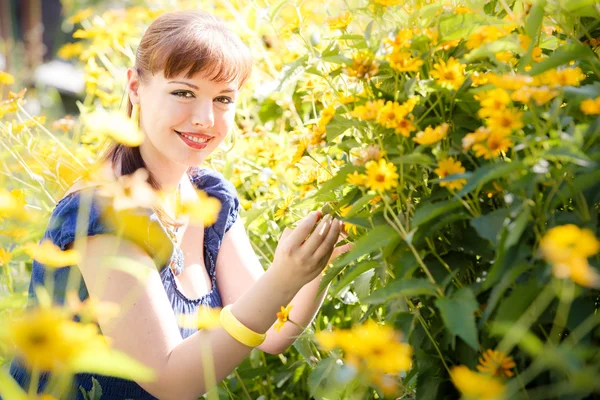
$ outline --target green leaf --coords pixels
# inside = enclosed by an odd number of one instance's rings
[[[351,165],[347,165],[342,167],[335,176],[322,184],[321,185],[318,191],[314,196],[315,197],[325,194],[330,194],[331,191],[337,188],[345,183],[347,176],[353,172],[358,170],[358,167]]]
[[[92,378],[92,387],[90,391],[86,392],[85,390],[81,385],[79,388],[84,397],[85,400],[101,400],[102,393],[102,389],[101,386],[97,380],[93,377]]]
[[[515,219],[511,222],[510,222],[506,228],[508,232],[507,236],[504,243],[504,248],[507,249],[518,243],[521,237],[531,218],[531,210],[529,206],[525,205],[521,211]]]
[[[363,196],[352,205],[352,207],[347,213],[344,217],[344,219],[348,219],[353,217],[359,213],[367,203],[377,196],[376,194],[367,194]]]
[[[338,55],[334,55],[326,56],[322,57],[322,60],[326,62],[335,63],[333,64],[351,65],[352,63],[352,59],[350,59],[344,56],[337,54]]]
[[[334,266],[339,265],[346,265],[363,256],[381,248],[393,241],[400,239],[398,234],[390,225],[381,225],[375,227],[366,235],[357,240],[350,251],[344,254],[334,261]]]
[[[286,67],[284,68],[286,72],[285,73],[280,82],[276,90],[274,91],[281,91],[284,84],[292,75],[295,71],[297,69],[302,66],[302,65],[308,61],[309,57],[310,56],[306,55],[304,56],[299,58],[295,60],[290,64]]]
[[[553,147],[548,151],[544,153],[542,157],[552,160],[567,161],[572,163],[583,167],[590,168],[596,166],[596,163],[592,160],[582,151],[574,147],[570,148],[564,146],[560,147]]]
[[[523,72],[526,66],[530,64],[532,60],[532,53],[535,46],[537,45],[539,33],[541,29],[544,15],[544,8],[546,4],[546,0],[538,0],[530,10],[529,15],[525,24],[525,33],[532,39],[525,55],[521,59],[518,65],[519,71]]]
[[[570,182],[564,182],[551,203],[550,208],[554,208],[562,201],[566,201],[574,196],[578,193],[598,184],[600,181],[600,169],[596,169],[589,173],[579,175]]]
[[[544,15],[544,9],[546,4],[546,0],[537,0],[533,6],[530,10],[529,15],[525,24],[525,33],[535,42],[538,34],[541,28]]]
[[[536,357],[540,355],[542,351],[550,351],[536,335],[529,331],[525,331],[520,333],[518,344],[520,348],[524,350],[531,356]],[[495,322],[490,325],[490,334],[494,336],[502,336],[508,334],[514,327],[512,323]],[[549,356],[545,353],[545,357]]]
[[[364,303],[371,304],[382,304],[392,299],[399,298],[406,296],[410,297],[422,295],[431,296],[438,296],[436,286],[426,279],[418,279],[406,279],[393,281],[383,288],[377,290],[363,301]]]
[[[499,322],[514,323],[527,309],[538,295],[541,289],[539,285],[535,279],[531,279],[526,283],[522,283],[514,287],[509,296],[501,301],[496,314],[494,321]]]
[[[70,365],[73,372],[84,372],[112,376],[120,378],[142,382],[149,382],[155,379],[156,374],[155,371],[125,354],[112,349],[108,350],[98,350],[87,351],[76,358]]]
[[[247,227],[259,217],[264,215],[265,213],[270,207],[267,205],[268,206],[253,208],[247,211],[246,211],[242,209],[241,214],[241,215],[244,220],[244,225]]]
[[[480,187],[489,181],[503,177],[507,177],[514,171],[522,167],[524,165],[519,161],[514,161],[512,162],[502,162],[486,165],[476,170],[466,184],[457,195],[457,196],[461,197],[475,189]]]
[[[576,60],[580,60],[596,56],[588,46],[573,43],[571,44],[562,45],[547,58],[535,64],[528,73],[529,75],[534,76],[542,73],[548,70],[567,64],[571,61]]]
[[[381,262],[370,260],[368,261],[364,261],[352,266],[344,273],[342,277],[336,285],[329,292],[331,296],[335,297],[339,292],[342,289],[351,283],[359,276],[366,272],[375,268],[379,266]]]
[[[475,13],[470,13],[468,14],[455,14],[451,16],[441,18],[439,25],[440,41],[446,41],[468,37],[476,28],[482,24],[488,23],[490,19]]]
[[[336,115],[332,120],[327,126],[326,131],[327,140],[331,141],[351,128],[357,125],[356,121],[349,120]]]
[[[435,160],[430,156],[426,154],[420,153],[413,153],[397,157],[389,161],[395,164],[423,165],[430,166],[435,164]]]
[[[435,303],[440,312],[445,325],[453,336],[458,336],[464,340],[468,345],[476,351],[478,351],[479,345],[477,328],[475,322],[475,311],[479,308],[479,304],[475,298],[470,288],[464,287],[456,292],[451,298],[446,297],[437,299]]]
[[[441,202],[421,204],[418,206],[412,219],[413,226],[417,227],[432,219],[449,212],[457,208],[461,207],[461,203],[457,200],[446,200]]]
[[[495,245],[497,244],[498,235],[502,229],[505,220],[508,214],[509,209],[499,209],[484,215],[471,219],[470,223],[477,232],[479,236],[490,241]]]

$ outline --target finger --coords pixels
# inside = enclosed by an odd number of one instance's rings
[[[299,222],[295,229],[291,232],[287,238],[287,240],[291,241],[291,245],[294,247],[299,247],[315,225],[322,215],[319,211],[315,211],[310,213],[303,219]]]
[[[349,252],[353,247],[353,243],[349,243],[342,246],[336,247],[335,246],[331,256],[330,263],[334,259],[345,253]]]
[[[293,230],[289,228],[286,227],[282,233],[280,239],[281,240],[282,240],[289,236]]]
[[[341,226],[340,222],[336,220],[332,225],[327,235],[318,247],[314,252],[314,257],[318,259],[322,259],[326,256],[329,257],[332,253],[340,232]]]
[[[326,215],[302,246],[303,253],[310,255],[319,247],[328,234],[332,225],[332,221],[333,219],[330,215]]]

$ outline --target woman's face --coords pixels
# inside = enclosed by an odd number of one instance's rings
[[[202,164],[207,156],[216,149],[225,138],[234,121],[235,103],[238,93],[238,89],[235,83],[220,83],[209,80],[200,75],[187,79],[184,74],[168,79],[162,73],[146,76],[141,82],[137,73],[132,67],[128,72],[128,87],[132,103],[140,105],[140,124],[147,137],[140,149],[144,158],[152,157],[150,164],[167,166],[173,163],[186,167]]]

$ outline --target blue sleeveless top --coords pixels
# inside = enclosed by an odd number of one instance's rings
[[[199,298],[190,299],[183,294],[174,276],[183,270],[184,263],[182,250],[169,241],[172,250],[166,262],[160,270],[160,277],[175,314],[195,314],[200,306],[221,307],[222,303],[216,280],[215,263],[224,235],[236,221],[239,211],[239,200],[234,186],[219,173],[213,170],[195,167],[187,171],[195,187],[218,199],[222,205],[217,221],[204,229],[204,261],[212,283],[211,291]],[[63,250],[74,241],[77,224],[77,218],[82,192],[89,189],[84,189],[71,193],[58,202],[51,216],[48,227],[42,239],[50,239]],[[79,386],[88,391],[92,389],[92,376],[100,383],[102,391],[102,399],[110,400],[125,399],[156,399],[133,381],[94,374],[77,374],[74,378],[73,397],[79,399],[83,399]],[[34,287],[38,285],[44,285],[45,273],[54,273],[54,301],[59,304],[64,304],[67,279],[71,269],[81,277],[77,268],[67,267],[56,269],[47,269],[44,265],[34,261],[29,289],[30,307],[37,303]],[[101,217],[101,205],[93,199],[89,211],[88,236],[114,232]],[[10,373],[24,389],[28,387],[30,377],[27,370],[16,357],[10,367]],[[150,223],[160,227],[166,237],[166,231],[153,211],[147,210]],[[88,297],[88,291],[82,278],[80,277],[79,296],[82,301]],[[193,328],[179,327],[183,340],[198,330]],[[41,374],[38,392],[45,387],[49,378],[48,374]],[[154,257],[152,249],[145,246],[150,255]]]

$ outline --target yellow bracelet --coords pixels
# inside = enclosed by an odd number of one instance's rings
[[[266,337],[266,334],[262,334],[255,332],[244,325],[231,313],[231,305],[228,305],[221,310],[220,317],[220,321],[223,329],[239,342],[249,347],[256,347],[263,343]]]

